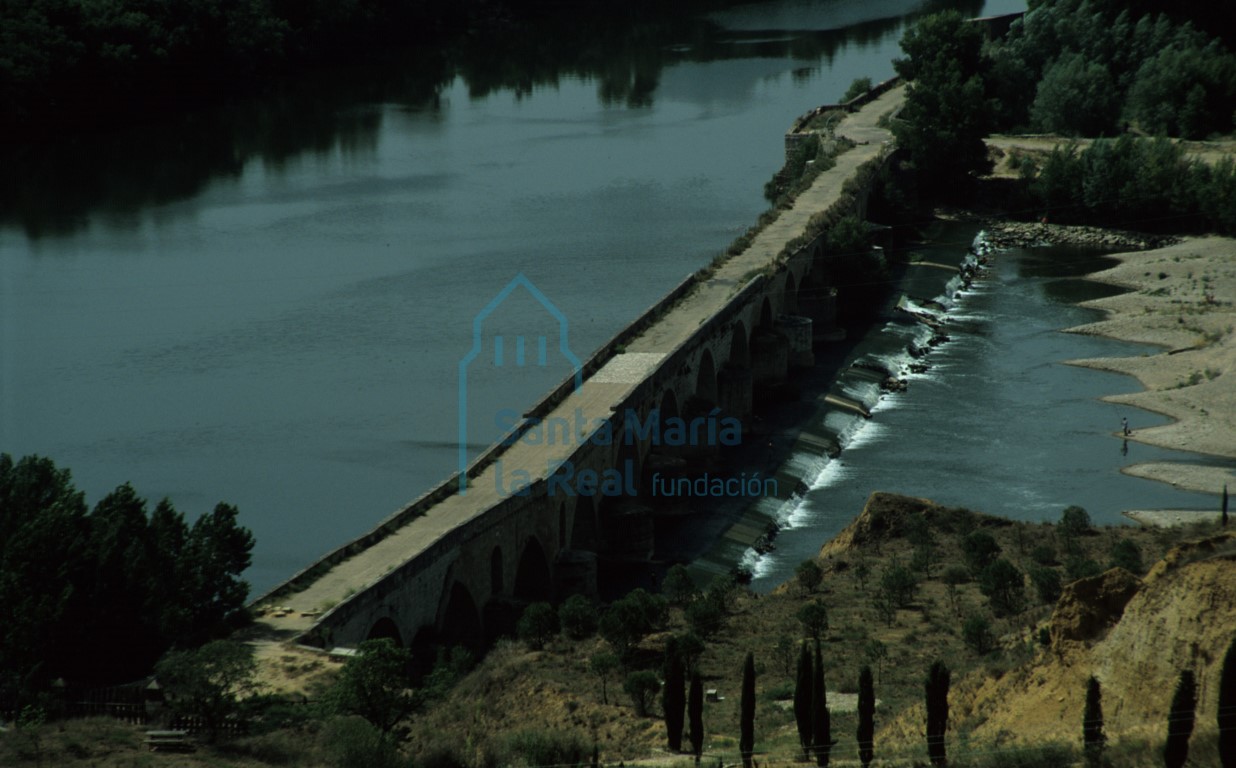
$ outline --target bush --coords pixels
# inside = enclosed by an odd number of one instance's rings
[[[1067,575],[1070,581],[1086,578],[1100,574],[1102,570],[1098,563],[1081,555],[1077,555],[1068,559],[1065,567]]]
[[[1002,550],[989,532],[979,530],[968,534],[962,541],[962,551],[971,574],[976,576],[996,560]]]
[[[686,605],[699,597],[700,591],[696,585],[687,568],[681,564],[677,564],[670,568],[662,582],[661,591],[664,596],[671,605]]]
[[[1051,545],[1043,543],[1036,546],[1031,550],[1031,558],[1038,564],[1044,566],[1056,565],[1056,551]]]
[[[823,577],[823,573],[819,565],[812,558],[801,562],[796,570],[796,580],[798,584],[805,592],[810,593],[814,592],[821,582]]]
[[[1062,592],[1062,582],[1059,572],[1052,568],[1038,566],[1030,569],[1030,578],[1034,585],[1040,601],[1047,604],[1054,604],[1059,598]]]
[[[884,597],[895,607],[903,608],[913,603],[918,587],[918,580],[910,570],[894,562],[885,572],[881,578],[880,585],[880,590]]]
[[[394,740],[385,737],[383,733],[365,720],[355,717],[347,717],[331,721],[327,733],[327,740],[338,768],[411,768],[412,761],[400,755]]]
[[[1119,567],[1139,576],[1144,572],[1144,568],[1140,550],[1134,542],[1128,539],[1122,539],[1113,546],[1110,553],[1111,557],[1109,567]]]
[[[986,617],[979,614],[974,614],[967,618],[962,627],[962,637],[965,644],[980,655],[984,655],[994,647],[995,637],[992,631],[991,623]]]
[[[1006,615],[1020,613],[1025,607],[1024,582],[1023,574],[1008,560],[1001,558],[984,568],[979,581],[981,591],[988,597],[992,608],[996,615]]]
[[[517,636],[533,649],[540,649],[558,633],[559,629],[558,615],[548,603],[538,602],[527,606],[517,623]]]
[[[596,633],[598,622],[598,613],[591,601],[581,595],[572,595],[559,608],[558,617],[562,630],[572,639],[578,640],[587,638]]]
[[[685,618],[692,632],[701,637],[709,637],[720,629],[724,620],[724,613],[714,600],[701,600],[688,605],[685,612]]]
[[[867,93],[872,87],[872,80],[868,77],[859,77],[854,79],[848,87],[841,99],[842,104],[847,103]]]
[[[508,734],[501,738],[494,749],[493,759],[496,764],[506,766],[525,766],[529,768],[536,766],[575,765],[585,763],[590,753],[590,749],[578,734],[559,731],[546,731],[527,729]]]
[[[646,669],[629,673],[624,682],[623,689],[631,698],[633,706],[637,715],[643,717],[649,716],[650,708],[660,688],[660,682],[656,674]]]

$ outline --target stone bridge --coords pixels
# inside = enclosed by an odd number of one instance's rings
[[[685,281],[580,365],[580,377],[570,377],[527,413],[504,442],[361,538],[350,542],[255,601],[259,632],[269,640],[290,640],[318,647],[354,646],[371,637],[389,637],[415,649],[454,644],[477,645],[512,629],[521,607],[535,600],[559,600],[572,593],[597,594],[598,576],[609,566],[647,561],[654,544],[654,520],[663,508],[652,484],[696,477],[754,408],[798,369],[813,365],[813,344],[835,337],[835,290],[824,280],[823,232],[844,215],[865,216],[867,197],[891,151],[891,137],[876,121],[901,105],[903,88],[891,82],[836,110],[844,116],[832,131],[856,142],[741,252]],[[516,278],[508,290],[537,293],[528,281]],[[801,120],[787,138],[787,149],[800,140]],[[700,429],[696,440],[682,439],[682,427]],[[514,476],[527,480],[519,493],[512,493]]]

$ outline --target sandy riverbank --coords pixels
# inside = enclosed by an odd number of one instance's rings
[[[1130,374],[1144,385],[1144,391],[1107,397],[1110,402],[1126,404],[1166,415],[1175,421],[1161,426],[1138,429],[1136,413],[1130,413],[1131,440],[1168,448],[1236,459],[1236,281],[1236,240],[1215,237],[1191,238],[1157,249],[1115,255],[1121,265],[1089,276],[1093,279],[1129,288],[1127,293],[1088,302],[1084,305],[1107,311],[1106,320],[1073,328],[1070,332],[1102,335],[1118,339],[1157,345],[1161,350],[1134,357],[1075,360],[1072,364]],[[1236,473],[1226,467],[1207,464],[1147,463],[1126,468],[1128,474],[1168,482],[1181,488],[1219,495],[1225,482],[1236,489]]]

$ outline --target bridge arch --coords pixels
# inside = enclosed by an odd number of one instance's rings
[[[561,501],[558,510],[558,523],[557,527],[558,541],[558,549],[562,550],[567,548],[567,543],[568,529],[566,503]]]
[[[792,270],[787,269],[785,273],[783,311],[784,314],[795,314],[798,310],[798,288],[796,279]]]
[[[574,550],[590,551],[594,552],[598,549],[596,507],[594,495],[579,494],[575,499],[573,518],[570,535],[570,548]]]
[[[773,328],[773,313],[772,302],[768,296],[765,295],[761,303],[758,327],[762,329],[769,329]]]
[[[700,358],[697,374],[694,397],[701,402],[710,406],[717,402],[717,379],[716,368],[711,350],[705,349]]]
[[[442,644],[448,646],[462,645],[473,649],[479,648],[483,641],[482,626],[479,609],[471,593],[462,583],[455,581],[450,588],[441,624],[441,631],[438,633]]]
[[[490,591],[493,596],[499,594],[503,591],[504,583],[503,558],[502,551],[500,546],[495,546],[491,552],[490,563]]]
[[[548,601],[553,600],[553,580],[548,558],[543,547],[535,537],[529,537],[519,560],[514,587],[514,598],[531,602]]]
[[[729,350],[726,365],[732,368],[747,369],[750,365],[750,353],[748,333],[745,324],[740,320],[733,325],[730,334]]]
[[[403,642],[401,634],[397,625],[394,620],[388,617],[384,617],[377,620],[370,629],[365,640],[386,639],[391,639],[398,647],[403,647]]]

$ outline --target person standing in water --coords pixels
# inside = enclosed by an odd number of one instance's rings
[[[1121,421],[1122,425],[1122,431],[1123,435],[1127,437],[1131,434],[1127,417],[1122,417]]]

